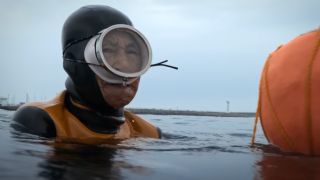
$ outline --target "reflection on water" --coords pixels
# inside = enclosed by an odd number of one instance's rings
[[[264,155],[257,163],[257,171],[259,171],[258,176],[262,179],[270,180],[277,179],[285,179],[296,180],[296,179],[319,180],[320,178],[320,159],[317,157],[308,157],[294,156],[272,155]]]
[[[89,146],[73,145],[69,146],[62,145],[62,147],[53,147],[53,151],[47,155],[46,159],[38,164],[38,167],[42,170],[37,174],[41,177],[45,177],[48,179],[60,179],[64,178],[69,179],[89,179],[93,177],[98,178],[119,179],[120,172],[115,168],[113,168],[113,159],[116,152],[115,149],[109,149],[97,147]]]
[[[306,179],[309,180],[316,180],[320,179],[320,157],[305,156],[300,154],[288,153],[281,152],[279,149],[269,145],[258,144],[255,148],[262,152],[261,156],[257,160],[255,164],[256,171],[256,175],[255,179],[263,179],[268,180],[279,179],[302,180]]]
[[[249,118],[226,118],[210,117],[142,115],[161,128],[164,133],[162,140],[140,138],[123,141],[116,145],[109,145],[93,146],[77,144],[59,143],[52,140],[18,132],[10,128],[10,119],[13,113],[0,110],[0,179],[123,179],[224,179],[320,179],[320,159],[316,157],[308,157],[295,154],[283,153],[276,148],[268,145],[260,129],[257,135],[257,143],[253,148],[249,145],[253,120]]]

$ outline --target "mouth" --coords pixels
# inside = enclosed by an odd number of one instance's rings
[[[110,90],[116,93],[117,92],[120,94],[125,95],[129,95],[134,94],[135,89],[134,86],[130,85],[125,86],[116,84],[112,84],[111,87],[109,84],[108,86],[104,85],[102,86],[102,90],[106,92],[106,93],[110,92]]]
[[[109,103],[108,104],[115,108],[123,107],[132,101],[133,97],[134,98],[137,91],[138,87],[139,80],[133,82],[124,86],[121,84],[114,84],[108,83],[98,78],[98,83],[100,87],[100,90],[102,94],[105,101]]]

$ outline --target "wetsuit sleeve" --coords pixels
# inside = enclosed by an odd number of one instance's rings
[[[37,107],[31,106],[21,106],[16,112],[13,117],[13,121],[11,125],[13,128],[19,131],[37,135],[44,137],[50,138],[51,137],[56,137],[56,129],[52,119],[51,118],[45,111]]]

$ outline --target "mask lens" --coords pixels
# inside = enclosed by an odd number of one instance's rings
[[[140,36],[140,35],[133,31],[129,29],[121,28],[117,28],[119,29],[114,29],[107,33],[104,37],[102,44],[102,50],[105,62],[111,67],[116,70],[123,73],[137,73],[144,69],[148,63],[149,58],[148,55],[148,50],[147,46],[144,41]]]

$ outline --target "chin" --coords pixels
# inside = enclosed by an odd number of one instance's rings
[[[130,100],[118,100],[117,103],[115,103],[111,106],[116,109],[125,107],[127,105],[132,101],[132,99]]]

